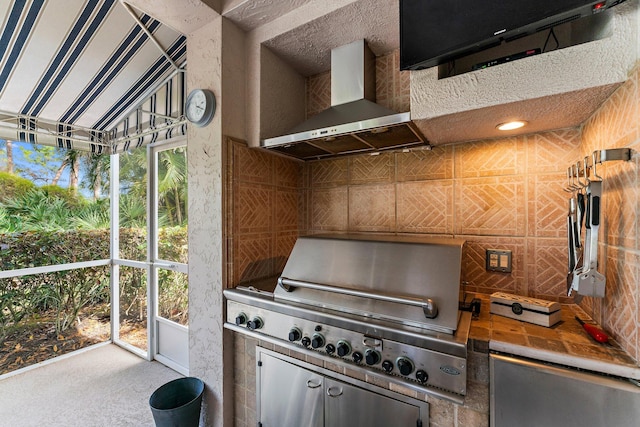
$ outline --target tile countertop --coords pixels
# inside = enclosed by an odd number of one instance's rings
[[[480,317],[471,322],[470,338],[474,340],[488,342],[490,350],[502,352],[546,362],[559,364],[601,373],[640,380],[640,367],[611,337],[606,345],[596,341],[586,332],[575,318],[576,315],[587,323],[595,324],[586,313],[576,304],[562,304],[562,320],[552,327],[548,328],[490,313],[489,295],[477,295],[482,301]]]

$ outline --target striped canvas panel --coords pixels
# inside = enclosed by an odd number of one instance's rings
[[[28,140],[37,139],[36,131],[42,121],[57,123],[56,131],[60,133],[54,140],[57,146],[72,146],[73,127],[91,128],[99,132],[109,132],[132,114],[135,108],[176,70],[136,23],[118,0],[23,0],[25,1],[0,1],[0,111],[16,117],[12,125],[17,138]],[[146,15],[138,13],[139,18],[178,65],[186,61],[186,37]],[[163,83],[156,98],[155,108],[168,116],[178,117],[182,114],[183,90],[177,79],[173,79],[167,89]],[[175,136],[172,130],[151,138],[164,138]],[[141,125],[151,121],[149,117],[140,117]],[[0,129],[0,138],[7,138],[5,129]]]

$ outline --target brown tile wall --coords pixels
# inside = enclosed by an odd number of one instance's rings
[[[566,165],[578,157],[580,152],[580,133],[578,129],[559,131],[437,147],[430,151],[386,153],[375,156],[356,156],[309,162],[304,165],[302,200],[309,204],[301,211],[302,229],[309,233],[334,231],[412,233],[464,237],[468,242],[463,259],[463,274],[470,291],[493,292],[498,290],[560,301],[566,301],[565,219],[567,207],[566,195],[562,190]],[[485,270],[485,251],[489,248],[513,250],[513,273],[490,273]]]
[[[275,275],[282,270],[298,235],[299,189],[301,170],[300,163],[262,151],[248,148],[244,142],[228,138],[226,142],[227,164],[226,200],[227,224],[227,283],[230,288],[240,283]]]
[[[588,312],[607,330],[636,361],[640,360],[640,257],[639,228],[640,196],[639,157],[640,143],[640,67],[636,66],[626,83],[619,88],[583,126],[582,131],[583,145],[581,151],[584,156],[596,150],[610,148],[627,147],[632,149],[632,160],[628,162],[616,162],[606,163],[598,168],[598,174],[604,177],[603,190],[603,222],[600,229],[599,264],[599,271],[604,272],[607,280],[605,299],[584,299],[581,305]]]

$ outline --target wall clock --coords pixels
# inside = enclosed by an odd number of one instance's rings
[[[216,102],[215,97],[212,91],[205,89],[194,89],[188,95],[185,106],[186,116],[190,122],[199,127],[206,126],[212,119],[215,113],[216,107]]]

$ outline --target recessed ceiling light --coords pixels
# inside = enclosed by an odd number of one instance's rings
[[[518,129],[526,125],[528,123],[525,121],[521,121],[517,120],[519,121],[512,121],[500,124],[496,126],[497,129],[503,131],[513,130]]]

